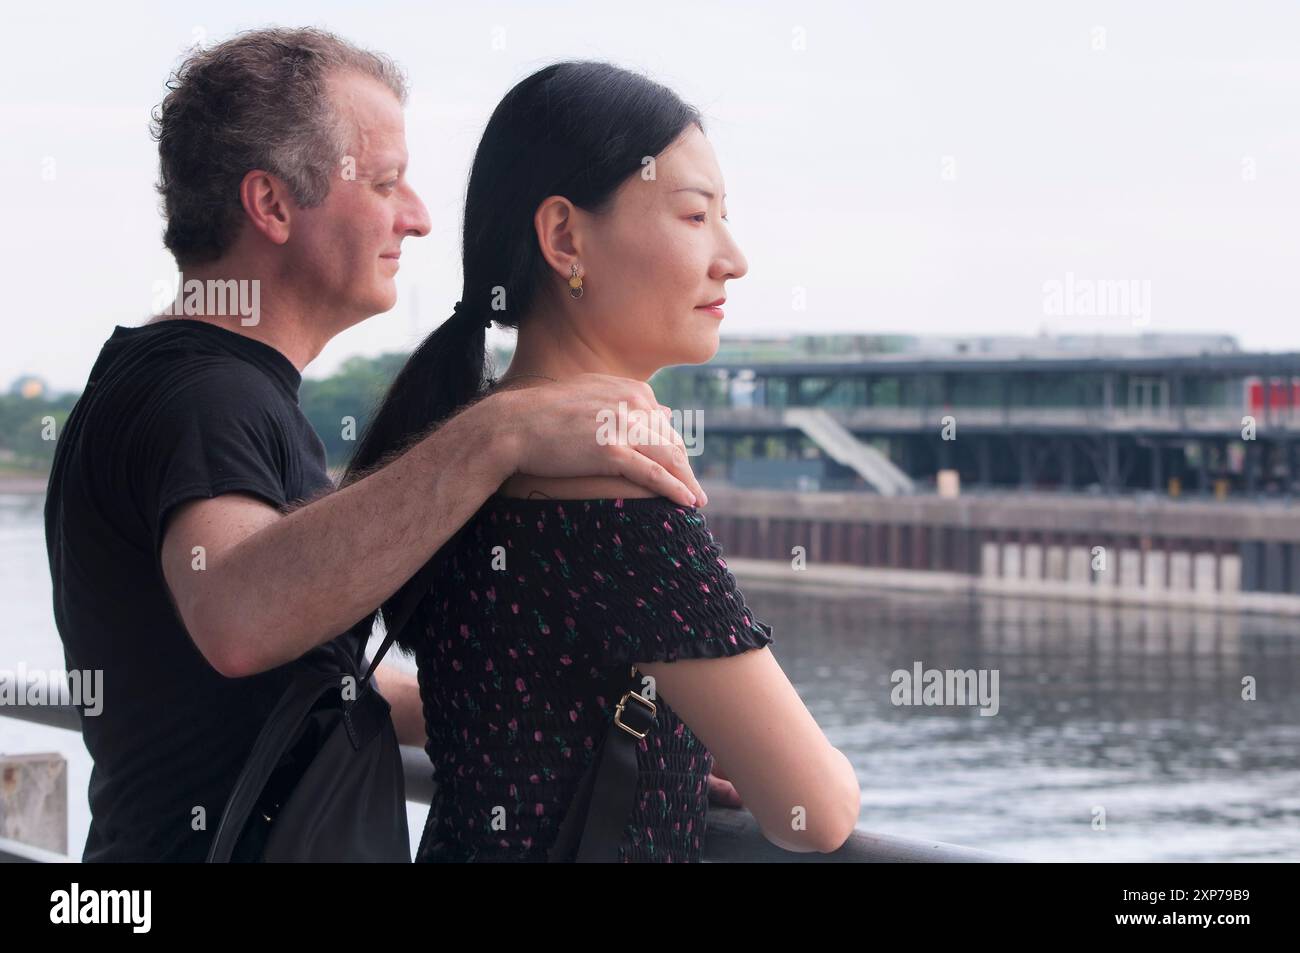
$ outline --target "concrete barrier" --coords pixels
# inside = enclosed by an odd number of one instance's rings
[[[1192,588],[1192,566],[1191,553],[1177,551],[1170,554],[1169,559],[1169,590],[1179,592],[1189,592]]]
[[[0,755],[0,837],[59,854],[68,854],[68,815],[67,764],[64,756],[54,753],[39,753],[18,755]]]
[[[1166,584],[1167,556],[1163,551],[1151,550],[1144,553],[1144,586],[1149,589],[1162,591],[1168,588]]]
[[[1082,586],[1091,586],[1093,582],[1093,574],[1091,568],[1091,557],[1088,548],[1075,546],[1069,548],[1067,558],[1067,581]]]
[[[1028,581],[1039,580],[1043,578],[1042,568],[1043,564],[1042,547],[1038,544],[1029,543],[1024,546],[1024,565],[1023,578]]]
[[[1067,581],[1067,574],[1066,551],[1065,547],[1058,545],[1049,545],[1046,550],[1044,575],[1046,579],[1056,581]]]

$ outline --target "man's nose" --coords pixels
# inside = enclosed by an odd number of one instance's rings
[[[425,237],[431,229],[431,221],[427,210],[424,204],[412,188],[409,193],[408,200],[404,208],[404,213],[399,223],[401,232],[404,236]]]

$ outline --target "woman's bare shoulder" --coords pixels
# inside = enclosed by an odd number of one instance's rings
[[[504,483],[499,490],[500,495],[513,498],[550,498],[559,500],[617,498],[648,498],[658,495],[630,481],[618,476],[607,476],[562,478],[536,477],[524,474],[516,474]]]

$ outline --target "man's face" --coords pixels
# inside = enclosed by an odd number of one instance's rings
[[[318,314],[332,316],[336,332],[374,315],[390,310],[396,303],[395,279],[403,237],[427,235],[430,225],[426,208],[405,179],[407,160],[403,111],[396,97],[383,83],[357,73],[342,73],[328,81],[334,108],[352,134],[351,153],[336,158],[336,173],[326,200],[317,207],[294,210],[284,279],[306,289],[309,300],[319,301]]]

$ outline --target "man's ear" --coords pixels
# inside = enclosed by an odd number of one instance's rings
[[[539,205],[534,217],[535,231],[541,253],[548,264],[558,275],[567,280],[570,275],[572,265],[578,262],[580,274],[582,267],[580,263],[584,238],[583,213],[568,199],[562,196],[554,195],[546,198]]]
[[[292,212],[297,206],[286,183],[275,175],[263,170],[250,170],[243,178],[240,185],[240,199],[251,226],[258,232],[274,244],[283,245],[289,240]]]

